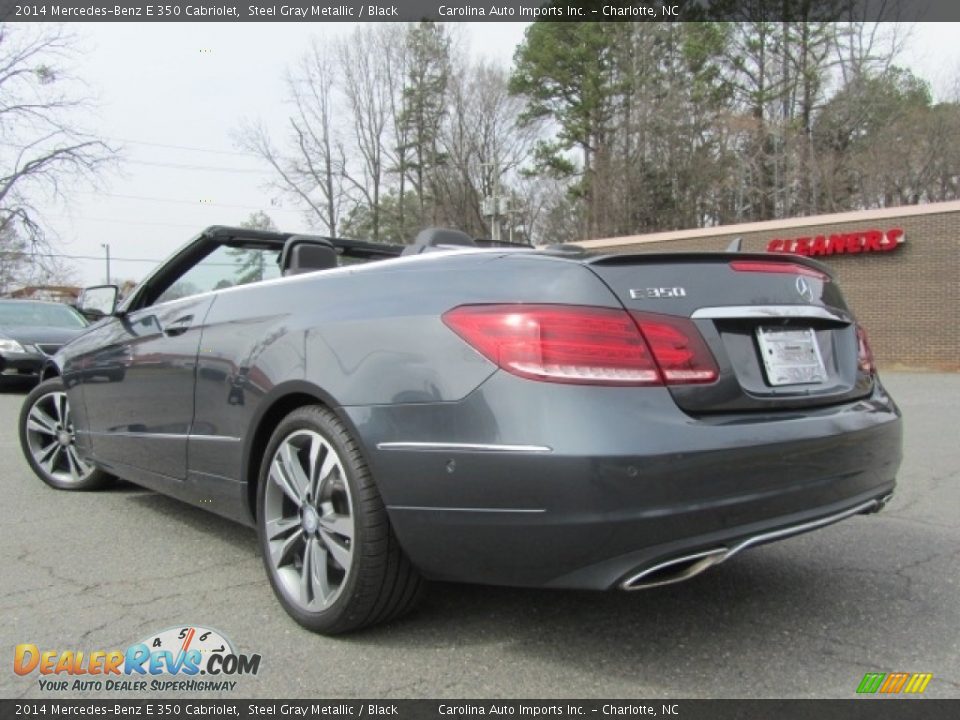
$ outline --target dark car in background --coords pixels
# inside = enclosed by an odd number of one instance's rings
[[[210,227],[156,270],[118,306],[115,286],[87,289],[81,304],[106,316],[47,361],[42,383],[24,400],[19,433],[26,460],[45,483],[60,489],[91,490],[118,476],[257,528],[267,576],[283,608],[303,626],[326,633],[343,632],[398,616],[414,605],[423,578],[532,587],[639,590],[684,580],[749,548],[881,509],[892,493],[901,459],[901,415],[878,377],[866,338],[827,267],[808,258],[744,253],[593,255],[574,248],[491,247],[455,231],[425,230],[413,245],[397,246],[234,228]]]
[[[16,382],[35,381],[39,379],[41,369],[47,358],[55,354],[64,344],[78,335],[89,323],[83,316],[71,307],[60,303],[27,300],[0,299],[0,387]]]

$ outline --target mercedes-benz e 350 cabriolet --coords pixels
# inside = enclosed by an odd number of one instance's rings
[[[25,400],[19,430],[26,459],[40,478],[55,488],[87,491],[117,476],[257,528],[268,579],[284,609],[303,626],[333,634],[394,618],[414,605],[423,579],[538,587],[636,590],[685,580],[749,548],[880,509],[892,493],[901,456],[901,414],[879,380],[866,337],[826,266],[802,257],[739,253],[595,255],[575,248],[498,247],[446,229],[425,230],[412,245],[399,246],[212,226],[179,251],[118,304],[114,286],[87,289],[80,310],[104,317],[56,353],[43,368],[44,381]]]

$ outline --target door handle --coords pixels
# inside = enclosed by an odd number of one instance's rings
[[[191,326],[194,317],[193,314],[181,317],[167,325],[163,330],[164,335],[171,337],[180,335],[186,332]]]

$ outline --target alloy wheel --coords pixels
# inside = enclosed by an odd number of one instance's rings
[[[80,457],[75,446],[75,432],[71,417],[68,398],[65,392],[58,390],[40,395],[35,399],[27,414],[25,434],[29,451],[37,465],[52,478],[65,485],[78,485],[90,478],[96,468]]]
[[[316,612],[330,607],[339,596],[351,571],[355,530],[353,503],[342,462],[332,445],[317,432],[302,429],[293,431],[281,441],[271,460],[264,499],[264,530],[269,562],[285,598],[302,610]]]

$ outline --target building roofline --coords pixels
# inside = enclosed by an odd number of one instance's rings
[[[926,215],[960,211],[960,201],[944,202],[819,215],[749,223],[617,237],[578,241],[575,244],[588,249],[627,246],[642,244],[705,238],[718,238],[767,231],[772,232],[821,225]]]

